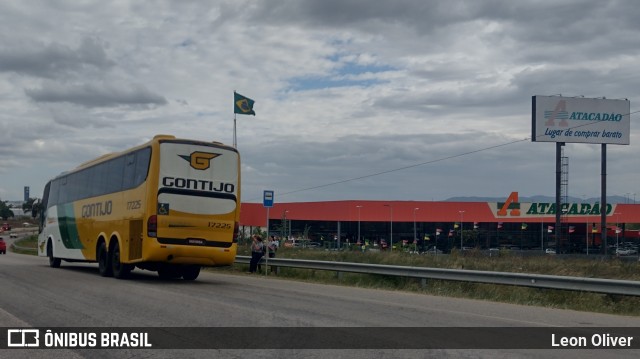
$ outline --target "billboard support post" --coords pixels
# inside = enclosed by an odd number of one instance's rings
[[[601,252],[607,255],[608,249],[608,243],[606,223],[607,206],[606,199],[606,149],[606,144],[602,144],[601,147],[601,245],[604,249]]]
[[[562,147],[565,144],[561,142],[556,142],[556,191],[555,200],[556,204],[555,223],[555,238],[556,248],[560,254],[562,252],[561,229],[561,217],[562,213],[561,194],[561,179],[562,175],[561,168],[561,159]]]

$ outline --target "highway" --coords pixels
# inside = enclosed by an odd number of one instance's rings
[[[254,275],[234,275],[204,271],[196,281],[162,280],[154,273],[136,269],[128,281],[99,277],[96,264],[64,263],[60,269],[48,268],[48,259],[9,252],[0,257],[0,327],[274,327],[361,327],[640,327],[640,318],[590,313],[471,300],[440,297],[409,293],[306,283]],[[524,349],[476,350],[449,349],[411,350],[355,350],[268,349],[250,350],[243,349],[175,350],[145,349],[56,349],[57,356],[82,358],[141,357],[168,358],[177,356],[186,358],[213,357],[243,358],[248,357],[358,358],[475,357],[483,358],[590,357],[638,357],[640,350],[528,350]],[[13,349],[0,353],[0,357],[51,358],[51,350]],[[301,339],[294,336],[279,339],[295,342]]]

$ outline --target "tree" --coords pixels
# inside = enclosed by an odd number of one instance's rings
[[[0,200],[0,218],[4,219],[2,220],[7,220],[8,218],[12,218],[14,217],[14,213],[10,209],[5,201]]]
[[[303,233],[303,238],[307,240],[309,239],[309,233],[311,229],[312,228],[308,225],[305,225],[305,227]]]
[[[30,198],[25,202],[23,203],[22,208],[24,213],[26,214],[31,212],[34,206],[34,204],[39,200],[36,198]]]
[[[253,233],[254,235],[258,235],[264,238],[266,238],[266,231],[263,231],[260,227],[256,227],[255,229],[254,227]]]

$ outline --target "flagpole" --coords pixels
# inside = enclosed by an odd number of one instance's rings
[[[237,143],[236,124],[236,118],[235,103],[234,106],[234,115],[233,134],[233,147],[237,149]],[[234,89],[234,103],[235,101],[236,95],[236,91]]]
[[[236,125],[236,115],[234,112],[234,116],[233,133],[233,147],[237,149],[237,142]]]

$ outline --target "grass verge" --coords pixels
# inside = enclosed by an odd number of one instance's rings
[[[24,248],[29,248],[28,250],[14,247],[11,247],[11,250],[16,253],[23,254],[33,255],[37,255],[37,238],[36,234],[31,236],[26,237],[16,240],[14,243],[16,246]]]
[[[343,273],[339,278],[335,272],[289,268],[282,268],[276,277],[310,282],[389,290],[396,290],[448,297],[464,298],[553,308],[621,315],[640,316],[640,297],[548,289],[437,280],[428,280],[424,286],[421,279],[350,273]],[[343,252],[281,248],[278,254],[278,258],[289,258],[411,266],[544,274],[596,278],[619,279],[640,281],[640,264],[636,261],[625,261],[615,258],[584,259],[574,258],[567,259],[560,256],[547,256],[525,257],[512,253],[503,253],[499,256],[489,257],[479,252],[462,254],[455,252],[450,255],[421,255],[398,252],[394,253],[377,253]],[[215,269],[239,273],[244,273],[247,269],[247,265],[237,265],[226,269]],[[243,248],[238,255],[248,255]]]

